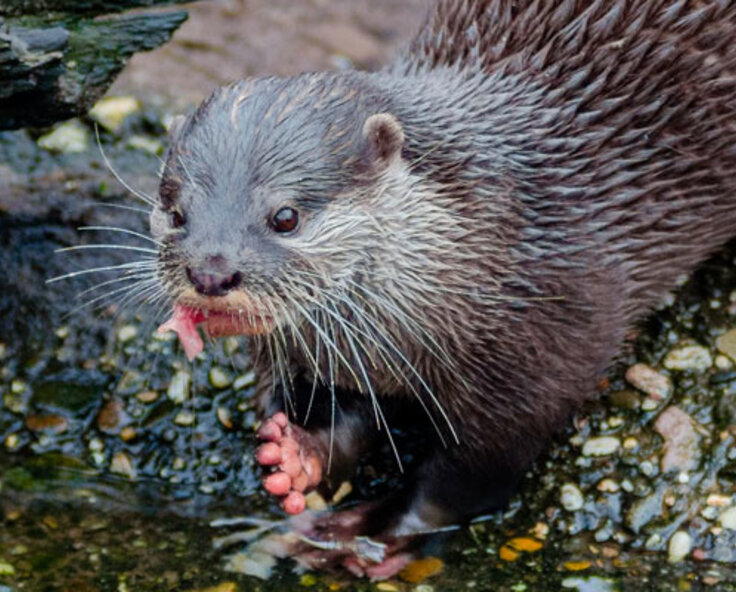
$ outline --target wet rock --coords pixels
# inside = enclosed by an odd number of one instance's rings
[[[664,359],[663,365],[668,369],[673,370],[703,372],[712,366],[713,360],[711,354],[705,347],[698,345],[687,345],[671,350]]]
[[[690,416],[676,406],[670,406],[661,413],[654,424],[654,428],[664,439],[664,452],[660,465],[663,472],[677,470],[686,472],[697,468],[700,458],[700,436],[696,430],[694,422]]]
[[[582,493],[576,485],[571,483],[567,483],[562,486],[560,492],[560,503],[564,509],[571,512],[579,510],[583,507],[584,502],[584,498]]]
[[[254,371],[250,371],[237,377],[233,383],[233,388],[236,390],[240,390],[250,386],[254,384],[256,379]]]
[[[146,404],[155,402],[158,398],[158,393],[154,391],[144,391],[137,394],[136,397],[139,401]]]
[[[718,519],[721,526],[726,529],[732,530],[736,530],[736,507],[732,507],[722,512]]]
[[[191,378],[190,374],[185,371],[181,370],[176,372],[172,378],[167,391],[167,395],[170,400],[176,403],[182,403],[186,401],[188,397]]]
[[[181,426],[190,426],[195,423],[196,417],[193,412],[187,411],[181,411],[176,415],[174,419],[174,423]]]
[[[677,531],[671,537],[668,544],[668,561],[675,563],[681,561],[690,553],[692,546],[692,539],[688,532],[682,531]]]
[[[42,136],[38,140],[38,145],[42,148],[46,150],[68,154],[87,152],[90,146],[90,140],[88,131],[78,120],[74,119],[56,126],[52,131]]]
[[[138,334],[138,329],[133,325],[124,325],[118,330],[117,334],[117,338],[120,343],[125,343],[135,338]]]
[[[716,339],[716,346],[720,352],[728,356],[732,360],[736,361],[736,329],[732,329]]]
[[[220,389],[224,389],[232,383],[232,378],[229,372],[219,367],[215,367],[210,368],[209,376],[209,380],[211,385],[216,388]]]
[[[124,476],[132,480],[136,479],[136,471],[130,458],[125,452],[119,451],[114,454],[110,466],[110,472],[116,474]]]
[[[619,438],[608,436],[602,436],[589,439],[584,443],[582,453],[586,456],[605,456],[613,454],[620,448],[621,444]]]
[[[104,404],[98,413],[96,418],[98,429],[109,434],[115,434],[119,433],[123,419],[123,403],[119,398],[115,397]]]
[[[636,533],[639,533],[643,527],[654,519],[661,516],[665,491],[664,488],[661,488],[650,495],[640,499],[633,503],[626,515],[626,523],[629,528]]]
[[[129,96],[120,96],[103,98],[95,104],[89,112],[90,117],[97,122],[103,127],[109,131],[116,133],[120,130],[126,118],[140,109],[140,103],[135,97]]]
[[[668,397],[672,390],[672,384],[669,378],[647,365],[641,363],[631,366],[626,372],[625,378],[631,385],[657,400],[662,400]]]
[[[29,415],[25,421],[26,428],[34,432],[41,432],[53,434],[60,434],[66,431],[69,426],[68,420],[64,417],[59,415]]]

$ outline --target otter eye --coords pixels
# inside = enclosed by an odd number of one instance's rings
[[[179,228],[185,225],[186,219],[183,214],[177,211],[172,211],[170,215],[170,221],[173,228]]]
[[[293,231],[297,227],[299,220],[299,215],[297,211],[290,207],[283,207],[276,212],[271,221],[271,226],[274,231],[281,233],[285,233]]]

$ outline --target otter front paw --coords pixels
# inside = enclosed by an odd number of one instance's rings
[[[306,506],[304,493],[316,488],[322,478],[323,455],[315,438],[306,431],[290,423],[283,412],[278,412],[263,423],[257,434],[260,439],[267,441],[256,450],[256,460],[263,466],[274,470],[263,479],[264,488],[271,494],[280,498],[282,507],[288,514],[300,514]]]

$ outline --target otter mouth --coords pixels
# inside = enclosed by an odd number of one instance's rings
[[[158,327],[158,333],[164,333],[171,331],[176,333],[188,359],[193,360],[204,348],[204,342],[198,328],[201,328],[205,335],[212,338],[238,335],[260,335],[268,333],[273,329],[274,319],[269,315],[259,313],[254,314],[252,309],[245,311],[241,309],[224,306],[218,302],[216,306],[206,302],[194,304],[182,301],[175,304],[170,318]]]

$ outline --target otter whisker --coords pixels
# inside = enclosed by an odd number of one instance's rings
[[[455,440],[459,445],[460,441],[453,425],[447,414],[432,390],[421,375],[409,361],[403,352],[385,335],[386,343],[395,353],[418,380],[433,402],[441,414]],[[373,326],[375,331],[381,331],[375,322],[367,315],[363,317],[367,322]]]
[[[151,254],[156,254],[159,252],[155,249],[118,244],[91,244],[89,245],[79,245],[60,248],[55,250],[55,253],[62,253],[83,250],[88,250],[97,249],[102,250],[106,249],[125,250]]]
[[[153,270],[149,272],[132,273],[134,272],[127,273],[121,277],[108,280],[98,283],[76,294],[76,298],[79,298],[85,295],[101,288],[105,286],[117,283],[134,280],[139,280],[149,278],[155,278]]]
[[[110,231],[122,233],[137,237],[150,242],[160,247],[164,244],[156,240],[151,237],[129,229],[119,227],[107,226],[85,226],[77,228],[80,231]]]
[[[113,204],[102,202],[96,201],[92,204],[97,207],[105,207],[124,210],[142,213],[149,216],[152,210],[138,207],[119,204]]]
[[[440,440],[443,447],[447,447],[446,440],[435,419],[425,402],[419,391],[400,368],[398,364],[392,360],[384,345],[380,343],[376,337],[369,333],[366,333],[366,337],[376,346],[378,354],[391,374],[399,384],[405,384],[412,392],[432,424]],[[359,321],[364,328],[367,319],[365,319],[366,313],[357,309],[353,309],[353,313]],[[380,337],[385,341],[389,339],[384,332],[378,331]]]
[[[88,274],[129,269],[138,269],[155,268],[157,260],[153,257],[142,260],[109,266],[99,267],[86,269],[68,273],[45,280],[45,284],[49,284],[68,279]]]
[[[91,307],[100,302],[109,299],[117,294],[121,294],[124,296],[132,292],[155,286],[157,286],[157,282],[154,278],[147,280],[139,280],[131,285],[127,285],[117,289],[109,291],[103,294],[89,300],[76,307],[62,317],[66,319],[86,308]]]
[[[107,167],[122,186],[145,203],[153,207],[156,205],[156,200],[152,197],[137,191],[134,189],[126,182],[122,178],[113,167],[102,146],[99,133],[99,128],[97,124],[95,124],[95,133],[97,144],[103,159]]]

